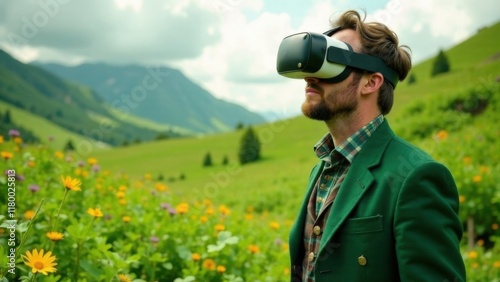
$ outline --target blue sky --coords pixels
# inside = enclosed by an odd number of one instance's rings
[[[0,47],[22,62],[40,61],[74,65],[89,62],[104,62],[112,64],[137,64],[146,66],[163,65],[177,68],[192,80],[219,98],[234,102],[257,112],[273,112],[280,116],[291,116],[300,114],[300,106],[304,98],[304,81],[283,78],[276,73],[275,66],[277,48],[284,36],[303,31],[323,32],[329,28],[329,18],[349,9],[366,9],[368,21],[381,21],[397,33],[401,44],[409,45],[412,50],[413,62],[417,63],[472,36],[479,28],[499,22],[500,1],[496,0],[475,1],[471,0],[423,0],[417,1],[395,0],[364,1],[356,0],[303,0],[299,1],[269,0],[91,0],[84,1],[72,0],[0,0]]]

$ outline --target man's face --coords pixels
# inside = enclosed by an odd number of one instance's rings
[[[357,109],[359,96],[358,88],[361,75],[353,72],[346,79],[338,83],[328,83],[316,78],[305,78],[306,84],[306,98],[302,106],[302,112],[309,118],[326,121],[341,116],[349,115]],[[359,52],[361,45],[357,33],[353,30],[347,29],[336,32],[332,37],[347,43],[353,47],[354,51]]]

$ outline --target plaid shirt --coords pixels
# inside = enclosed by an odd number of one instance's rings
[[[343,143],[338,146],[334,147],[333,140],[329,133],[324,136],[316,145],[314,149],[318,158],[325,163],[320,176],[314,186],[307,208],[307,213],[304,231],[304,245],[305,253],[302,267],[303,281],[314,281],[314,264],[316,260],[322,235],[322,231],[334,200],[354,158],[366,141],[384,120],[384,115],[379,116],[349,137]]]

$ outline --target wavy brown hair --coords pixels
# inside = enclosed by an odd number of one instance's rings
[[[400,81],[404,80],[412,66],[411,61],[410,48],[405,45],[399,46],[399,41],[397,35],[384,24],[376,22],[372,22],[364,23],[365,17],[362,18],[358,12],[353,10],[349,10],[339,16],[336,20],[332,21],[332,27],[340,27],[340,30],[347,29],[355,30],[359,35],[362,47],[361,53],[381,58],[388,66],[395,70]],[[394,90],[390,83],[384,80],[383,84],[380,88],[378,100],[378,105],[383,115],[389,114],[392,107],[394,99]]]

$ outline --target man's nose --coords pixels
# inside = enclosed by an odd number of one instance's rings
[[[318,83],[319,81],[319,79],[314,77],[305,77],[304,80],[308,83]]]

